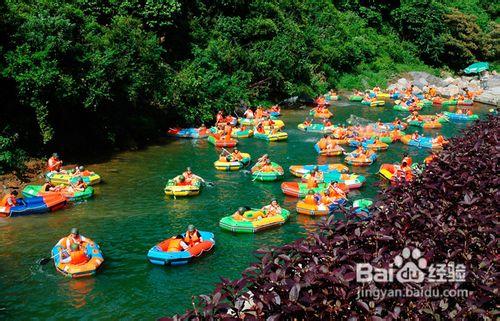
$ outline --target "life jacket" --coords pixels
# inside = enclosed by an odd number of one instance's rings
[[[167,252],[175,252],[182,251],[183,249],[181,245],[182,240],[180,239],[171,239],[168,245]]]
[[[11,202],[15,205],[16,204],[16,200],[15,196],[11,195],[12,194],[8,194],[3,197],[1,202],[0,205],[4,207],[7,211],[10,210],[11,206],[8,201],[10,198]]]
[[[316,188],[318,186],[317,183],[317,182],[314,176],[309,176],[309,178],[307,180],[307,188]]]
[[[321,150],[326,149],[327,145],[327,142],[325,138],[321,138],[319,142],[318,141],[318,146],[320,149]]]
[[[77,265],[82,264],[87,262],[89,258],[88,258],[83,250],[77,250],[79,251],[74,251],[70,252],[71,260],[71,264]]]
[[[257,132],[263,134],[265,133],[265,131],[263,127],[264,126],[258,126],[257,128]]]
[[[200,240],[198,236],[198,230],[194,230],[191,234],[187,231],[186,231],[184,239],[184,242],[188,244],[191,247],[195,245],[200,242]]]
[[[260,170],[262,172],[273,172],[274,170],[272,166],[273,165],[269,165],[265,164],[267,165],[262,166]]]
[[[49,171],[59,171],[61,167],[60,163],[59,162],[58,164],[59,160],[53,157],[50,157],[48,161],[48,166],[47,166]]]
[[[234,153],[234,151],[231,155],[231,157],[235,160],[241,160],[243,159],[243,155],[242,157],[241,153],[237,152],[239,153]]]
[[[412,164],[412,158],[408,156],[406,157],[404,157],[402,161],[403,162],[401,163],[406,162],[407,166],[411,166]]]
[[[227,156],[220,156],[218,161],[221,162],[227,162],[228,161],[226,157]]]
[[[189,174],[185,172],[185,173],[182,174],[185,178],[186,183],[190,183],[193,178],[193,175],[191,174]]]
[[[316,200],[314,196],[314,195],[309,194],[305,197],[304,201],[306,204],[315,205],[316,205]]]
[[[272,216],[277,215],[281,213],[281,207],[279,206],[275,207],[270,204],[271,205],[269,205],[265,207],[266,213],[268,216]]]
[[[255,116],[255,118],[259,119],[263,117],[263,110],[260,108],[259,107],[256,111]]]

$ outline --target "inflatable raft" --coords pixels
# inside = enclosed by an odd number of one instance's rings
[[[220,220],[219,224],[222,229],[227,230],[232,232],[243,233],[255,233],[265,229],[267,229],[282,225],[287,221],[290,215],[289,211],[283,208],[281,214],[269,217],[264,217],[266,213],[264,213],[258,209],[250,209],[243,214],[244,220],[237,220],[231,216],[224,217]]]
[[[236,139],[243,138],[248,138],[253,136],[254,132],[252,129],[246,129],[242,130],[239,128],[235,128],[232,130],[231,137],[234,138],[238,138]]]
[[[301,177],[311,171],[313,168],[318,167],[318,170],[324,173],[333,172],[346,173],[350,170],[349,169],[348,167],[342,164],[325,164],[321,165],[293,165],[289,167],[289,170],[292,175],[299,177]]]
[[[275,181],[280,179],[284,176],[284,172],[282,167],[276,163],[272,162],[271,161],[272,168],[273,166],[273,171],[269,172],[263,172],[259,170],[256,171],[252,171],[252,174],[253,180],[264,181]]]
[[[61,261],[61,256],[65,251],[63,247],[56,244],[53,248],[51,253],[54,258],[54,262],[56,270],[66,276],[72,278],[76,278],[94,275],[97,271],[104,261],[103,255],[97,243],[94,242],[88,238],[88,242],[84,243],[85,252],[89,259],[87,262],[79,264],[63,263]]]
[[[318,204],[320,205],[313,204],[309,204],[303,201],[297,202],[296,207],[296,211],[300,214],[308,215],[313,216],[323,216],[331,214],[334,210],[338,209],[341,204],[342,206],[347,203],[346,199],[341,198],[336,200],[329,204]]]
[[[433,103],[432,101],[425,99],[423,100],[418,102],[417,105],[418,106],[422,108],[427,107],[431,107]]]
[[[337,145],[333,148],[332,149],[328,149],[320,150],[318,143],[317,142],[314,146],[314,148],[319,155],[324,156],[336,156],[341,155],[344,151],[344,150],[341,146]]]
[[[214,166],[217,170],[224,171],[236,171],[242,168],[250,163],[251,159],[251,158],[250,154],[246,153],[240,153],[243,158],[241,161],[230,161],[226,162],[220,161],[219,160],[214,162]]]
[[[238,118],[238,122],[242,125],[247,126],[255,126],[261,121],[263,122],[263,126],[267,129],[272,125],[276,128],[283,128],[285,125],[283,121],[278,119],[275,117],[271,116],[270,119],[272,120],[272,124],[269,120],[258,119],[260,120],[245,118]]]
[[[318,112],[316,108],[310,111],[310,115],[314,117],[315,118],[329,118],[333,116],[333,114],[327,109],[323,109],[323,111]]]
[[[462,106],[471,106],[473,105],[473,101],[468,99],[464,99],[466,100],[459,100],[457,101],[457,105]]]
[[[22,192],[23,196],[27,198],[38,196],[55,195],[61,195],[70,201],[81,201],[92,197],[94,193],[94,189],[88,185],[84,191],[74,191],[73,189],[66,186],[59,191],[52,191],[46,192],[41,190],[44,185],[27,185]]]
[[[271,134],[269,130],[265,130],[265,133],[261,133],[255,132],[254,137],[258,139],[269,141],[282,141],[287,139],[288,138],[288,134],[285,132],[277,132],[273,134]]]
[[[188,185],[178,185],[178,181],[176,176],[176,178],[168,180],[167,184],[165,187],[164,191],[167,196],[181,197],[198,195],[200,193],[201,187],[201,182],[197,180],[192,183],[194,184]]]
[[[420,137],[416,140],[412,139],[410,135],[405,135],[400,139],[402,143],[420,148],[443,149],[442,148],[444,147],[440,144],[434,143],[432,138],[428,137]]]
[[[368,166],[372,164],[377,158],[377,154],[373,154],[368,157],[359,157],[351,155],[348,155],[345,159],[346,163],[351,165],[354,166]]]
[[[356,102],[361,102],[363,100],[363,96],[355,95],[350,95],[349,97],[349,101]]]
[[[101,178],[98,174],[85,171],[83,175],[75,176],[72,175],[73,171],[67,171],[67,173],[49,172],[44,175],[55,185],[69,185],[77,183],[80,178],[82,178],[85,184],[89,185],[93,185],[97,184],[101,182]]]
[[[307,125],[307,126],[302,123],[297,126],[299,130],[307,132],[316,133],[331,133],[335,127],[336,126],[329,126],[327,127],[323,124],[315,124]]]
[[[449,112],[445,111],[443,114],[447,117],[452,121],[471,121],[476,120],[480,117],[479,116],[475,114],[471,115],[454,113]]]
[[[59,194],[60,195],[55,195],[37,196],[24,199],[17,199],[17,205],[12,207],[0,207],[0,216],[9,217],[24,216],[34,214],[41,214],[57,210],[63,208],[67,203],[67,199]]]
[[[421,110],[422,108],[423,107],[416,105],[418,106],[409,106],[405,104],[398,104],[393,106],[393,110],[400,111],[408,111],[408,112]]]
[[[236,146],[238,142],[236,139],[225,139],[225,137],[221,137],[221,135],[212,133],[208,135],[208,142],[212,144],[217,147],[221,147],[232,148]]]
[[[341,173],[336,171],[331,171],[323,174],[323,179],[325,183],[335,182],[343,184],[350,189],[356,189],[361,187],[365,183],[366,179],[364,176],[356,174]]]
[[[167,251],[171,238],[165,240],[152,247],[148,252],[147,257],[151,263],[159,265],[170,265],[174,266],[187,264],[196,257],[199,257],[205,253],[211,251],[215,245],[214,233],[203,231],[198,231],[204,241],[197,244],[183,251]],[[185,234],[182,235],[184,238]]]
[[[201,130],[197,128],[172,128],[167,131],[168,135],[179,138],[188,138],[193,139],[206,138],[208,135],[208,131],[207,129],[203,129]]]
[[[327,183],[319,183],[317,187],[313,188],[309,188],[307,187],[307,183],[297,182],[283,182],[281,185],[282,192],[286,195],[293,197],[302,198],[306,196],[308,194],[309,190],[313,190],[315,193],[320,192],[324,192],[328,185]]]
[[[371,107],[385,106],[385,102],[384,100],[368,101],[364,100],[361,102],[363,105],[367,105]]]
[[[392,164],[382,164],[382,165],[379,170],[379,174],[383,177],[391,181],[393,181],[393,179],[397,169],[396,165]],[[406,180],[410,182],[413,178],[413,173],[409,172],[406,172]]]
[[[363,147],[368,149],[372,149],[376,151],[380,151],[387,150],[388,146],[388,144],[380,141],[376,142],[373,140],[369,140],[362,142],[362,144]]]
[[[443,100],[441,103],[441,104],[443,107],[450,106],[456,106],[458,102],[456,99],[451,99],[449,100]]]
[[[384,93],[380,92],[376,94],[376,98],[382,100],[389,100],[390,98],[390,94],[388,93]]]
[[[438,121],[425,121],[411,120],[413,121],[409,121],[409,125],[414,126],[420,127],[426,129],[437,129],[442,128],[442,124]]]

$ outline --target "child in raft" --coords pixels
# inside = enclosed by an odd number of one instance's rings
[[[264,217],[270,217],[274,216],[279,215],[282,213],[282,209],[278,203],[276,199],[273,198],[270,203],[271,204],[262,207],[261,210],[267,215]]]

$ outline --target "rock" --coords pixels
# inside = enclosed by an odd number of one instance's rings
[[[448,77],[442,81],[447,84],[452,84],[454,81],[455,80],[451,77]]]
[[[401,89],[402,88],[406,88],[408,86],[409,82],[408,80],[404,78],[400,78],[397,82]]]
[[[425,86],[428,85],[428,81],[424,78],[422,78],[424,77],[420,78],[414,81],[413,84],[421,89]]]

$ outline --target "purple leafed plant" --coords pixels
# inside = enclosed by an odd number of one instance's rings
[[[205,320],[209,319],[248,320],[329,320],[455,319],[493,320],[498,317],[496,302],[498,295],[498,243],[496,236],[498,231],[499,193],[498,189],[500,180],[497,169],[499,163],[500,147],[498,143],[500,123],[499,118],[490,116],[488,120],[478,122],[464,131],[461,137],[453,138],[435,160],[412,182],[389,187],[383,191],[372,209],[373,217],[370,221],[335,221],[333,216],[319,224],[318,230],[307,237],[281,247],[257,250],[258,261],[245,270],[240,279],[233,281],[222,279],[212,294],[200,296],[193,304],[194,308],[183,315],[161,320]],[[359,283],[356,279],[356,263],[369,263],[373,266],[386,268],[405,247],[420,249],[427,262],[453,262],[465,264],[467,272],[465,283],[413,283],[413,287],[439,289],[468,289],[469,297],[427,297],[364,299],[356,298],[360,290],[374,287],[374,283]],[[380,289],[394,289],[402,287],[399,282],[375,284]]]

